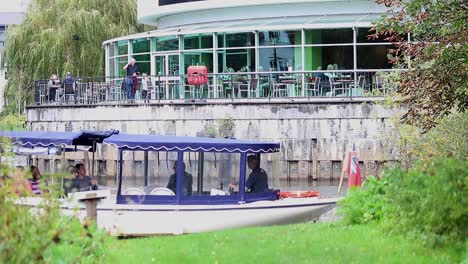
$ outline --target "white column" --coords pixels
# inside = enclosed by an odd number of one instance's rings
[[[306,86],[306,80],[304,70],[305,72],[305,30],[303,29],[301,29],[301,58],[302,72],[303,70],[302,77],[302,97],[304,97],[306,96],[305,92],[307,87]]]

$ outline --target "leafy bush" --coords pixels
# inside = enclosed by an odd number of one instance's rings
[[[385,195],[388,206],[385,206],[385,218],[394,230],[418,234],[423,240],[432,245],[445,244],[463,243],[468,233],[468,201],[467,197],[468,173],[468,163],[466,159],[459,160],[455,159],[440,159],[430,162],[421,163],[405,173],[399,169],[385,171],[384,176],[388,184],[385,185]]]
[[[418,160],[425,160],[429,162],[435,158],[444,158],[449,157],[457,159],[463,159],[468,157],[468,128],[468,112],[462,113],[454,113],[444,118],[438,120],[438,125],[425,133],[416,127],[406,124],[401,124],[400,120],[397,116],[394,121],[395,130],[390,133],[397,133],[388,137],[393,141],[392,148],[394,144],[399,146],[399,154],[403,168],[408,168]]]
[[[371,222],[381,222],[390,232],[400,232],[410,234],[414,234],[425,243],[432,246],[443,245],[455,245],[462,246],[468,234],[468,200],[466,195],[468,191],[468,161],[464,159],[453,159],[447,158],[421,162],[408,171],[404,171],[400,168],[387,169],[383,174],[382,179],[370,178],[361,189],[351,189],[348,195],[339,204],[339,211],[342,215],[345,224],[363,224]]]
[[[350,189],[347,196],[339,202],[339,212],[343,217],[343,221],[347,224],[362,224],[374,221],[378,221],[382,218],[383,214],[384,198],[386,182],[370,176],[367,181],[364,182],[361,189],[355,188]]]
[[[0,179],[0,263],[89,263],[100,262],[103,255],[104,242],[107,236],[103,231],[99,231],[94,223],[87,222],[83,224],[76,218],[65,216],[60,213],[58,195],[52,188],[48,188],[50,192],[43,194],[43,201],[40,205],[40,210],[33,210],[25,206],[18,206],[15,202],[22,198],[15,193],[19,186],[14,184],[14,180],[22,180],[17,172],[15,179],[6,178]]]

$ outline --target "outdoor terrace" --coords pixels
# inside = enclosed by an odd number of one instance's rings
[[[35,82],[35,105],[80,104],[91,104],[136,102],[147,103],[163,103],[176,100],[187,101],[221,99],[237,100],[262,101],[273,98],[306,98],[310,100],[324,98],[382,97],[395,90],[397,86],[391,80],[393,75],[398,72],[394,70],[380,71],[339,71],[278,72],[260,72],[205,74],[165,75],[149,76],[145,78],[141,76],[136,77],[134,81],[138,83],[136,92],[132,94],[126,91],[125,77],[73,77],[73,81],[64,82],[60,79],[54,83],[47,80],[39,80]],[[142,92],[143,82],[147,83],[148,92],[146,98]]]

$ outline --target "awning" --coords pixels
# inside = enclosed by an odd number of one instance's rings
[[[84,146],[93,146],[93,141],[97,143],[102,143],[103,139],[120,132],[116,130],[110,130],[108,131],[92,131],[70,132],[44,131],[0,131],[0,137],[5,137],[10,139],[12,144],[27,147],[35,147],[64,146],[62,145],[71,146],[79,145]]]
[[[194,137],[172,136],[150,135],[124,134],[117,134],[105,139],[102,143],[111,144],[123,149],[140,150],[170,151],[217,152],[242,153],[264,153],[279,152],[280,148],[280,143],[245,141],[241,140],[216,138]]]
[[[0,131],[0,137],[5,137],[10,139],[12,144],[30,147],[40,146],[45,147],[52,146],[69,145],[73,145],[73,140],[79,137],[83,132],[74,132],[40,131]]]

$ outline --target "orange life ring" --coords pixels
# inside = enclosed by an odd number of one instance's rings
[[[319,191],[304,191],[300,192],[280,192],[279,195],[280,198],[302,198],[317,197],[320,195]]]

